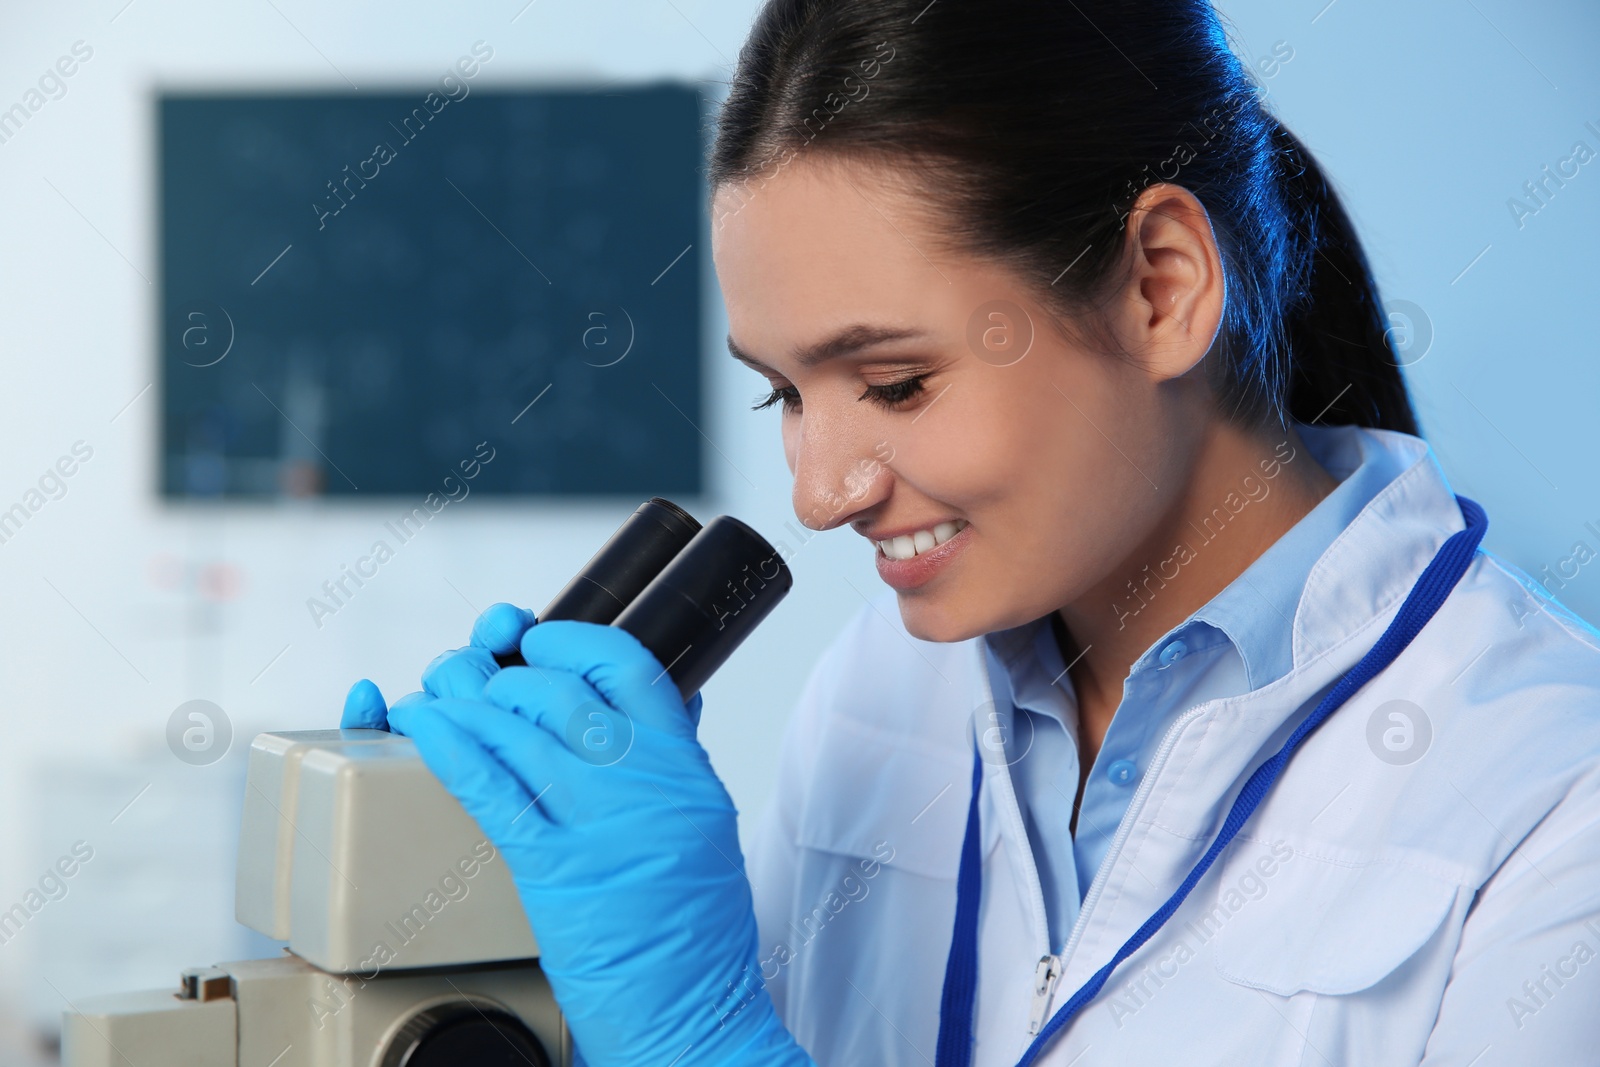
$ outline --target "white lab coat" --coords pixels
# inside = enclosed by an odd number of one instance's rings
[[[1481,550],[1445,603],[1402,655],[1309,737],[1249,822],[1167,925],[1125,963],[1040,1062],[1060,1067],[1159,1065],[1567,1065],[1600,1063],[1600,635],[1508,563]],[[994,705],[981,639],[938,645],[909,637],[888,590],[854,618],[816,666],[787,731],[776,794],[757,836],[749,866],[761,936],[761,967],[785,1023],[821,1066],[933,1064],[941,985],[951,937],[958,859],[970,794],[974,711]],[[1293,670],[1258,690],[1193,706],[1171,725],[1145,771],[1067,941],[1052,1013],[1161,905],[1207,848],[1242,783],[1376,640],[1442,542],[1465,522],[1427,444],[1405,434],[1356,430],[1408,461],[1313,566],[1293,621]],[[1007,1067],[1027,1048],[1037,962],[1049,952],[1042,893],[1007,767],[987,764],[980,800],[983,873],[973,1067]],[[1423,758],[1400,766],[1376,757],[1368,732],[1377,707],[1399,698],[1423,708],[1433,734]]]

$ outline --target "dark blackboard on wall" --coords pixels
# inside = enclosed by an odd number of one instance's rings
[[[704,202],[701,98],[684,85],[489,92],[456,79],[453,97],[437,87],[347,94],[169,94],[159,98],[161,493],[170,498],[422,496],[470,465],[474,493],[577,495],[692,495],[701,491],[700,380]]]

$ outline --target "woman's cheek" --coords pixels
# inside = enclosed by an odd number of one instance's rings
[[[1004,490],[1005,484],[1026,473],[1037,460],[1028,459],[1033,449],[1025,430],[1017,426],[1013,412],[997,398],[983,395],[966,383],[957,383],[917,418],[884,434],[895,454],[891,466],[898,478],[915,486],[923,495],[961,509]]]

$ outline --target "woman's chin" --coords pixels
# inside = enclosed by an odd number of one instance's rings
[[[925,586],[919,589],[898,591],[897,601],[904,627],[911,636],[928,642],[953,643],[1020,626],[1050,613],[1056,600],[1038,595],[1038,590],[1015,591],[1010,595],[996,591],[1005,581],[1001,579],[975,583],[982,588],[968,589],[953,583],[939,587]]]
[[[910,594],[902,591],[897,597],[903,623],[907,632],[915,638],[930,642],[949,643],[958,642],[990,632],[993,628],[985,619],[947,597]]]

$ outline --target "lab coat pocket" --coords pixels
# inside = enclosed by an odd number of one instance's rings
[[[1208,930],[1217,970],[1227,981],[1288,997],[1303,991],[1321,994],[1351,994],[1371,987],[1402,966],[1428,944],[1454,909],[1463,887],[1403,862],[1323,857],[1287,847],[1240,840],[1223,866],[1213,909],[1196,920],[1199,929]]]
[[[876,860],[888,866],[928,877],[955,881],[970,792],[971,754],[942,747],[832,713],[825,718],[817,760],[824,773],[811,783],[797,829],[797,844],[803,848]],[[986,846],[998,830],[985,834]]]

